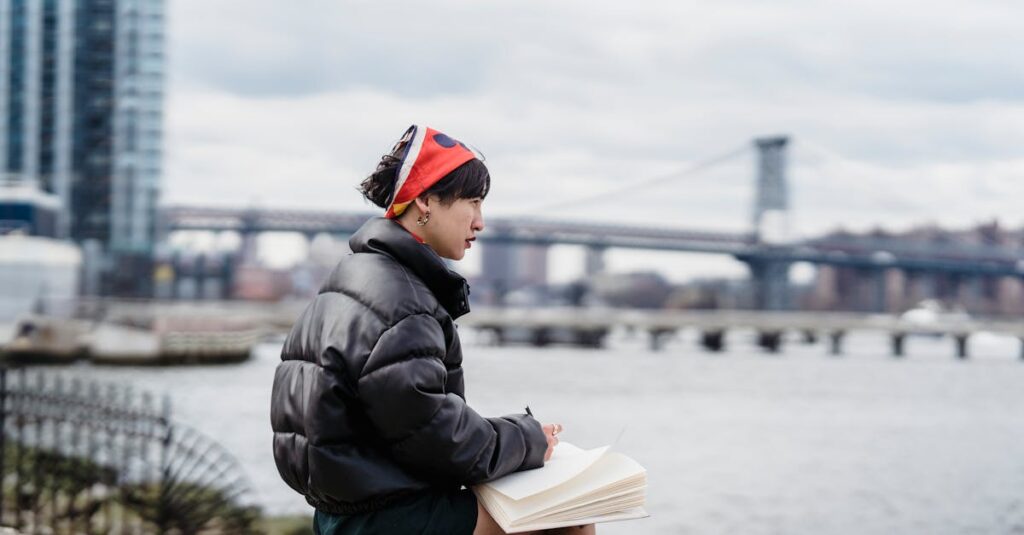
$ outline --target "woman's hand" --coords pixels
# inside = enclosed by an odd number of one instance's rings
[[[547,462],[551,457],[555,446],[558,444],[559,440],[557,436],[562,430],[562,424],[547,424],[542,426],[542,429],[547,440],[547,449],[544,457],[544,461]]]

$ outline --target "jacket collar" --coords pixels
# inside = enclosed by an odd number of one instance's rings
[[[349,245],[354,254],[367,252],[387,255],[412,270],[427,286],[453,319],[457,318],[469,312],[469,286],[463,277],[448,268],[444,262],[428,245],[420,243],[396,221],[378,217],[369,220],[350,238]]]

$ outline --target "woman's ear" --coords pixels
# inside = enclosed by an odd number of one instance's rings
[[[429,212],[429,198],[423,197],[417,197],[415,200],[415,204],[421,213],[425,213]]]

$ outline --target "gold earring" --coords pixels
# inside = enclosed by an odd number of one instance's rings
[[[430,217],[430,213],[428,209],[424,215],[417,218],[416,222],[418,226],[425,226],[428,222]]]

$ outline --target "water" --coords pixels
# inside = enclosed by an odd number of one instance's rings
[[[487,416],[520,411],[528,403],[540,420],[564,423],[563,439],[588,448],[620,440],[616,446],[649,469],[649,519],[601,526],[601,534],[653,533],[836,534],[927,534],[1024,533],[1024,369],[1017,341],[981,335],[972,339],[970,361],[955,360],[952,340],[911,339],[904,359],[888,357],[887,339],[869,333],[848,336],[844,357],[827,357],[825,346],[788,343],[783,355],[766,355],[752,346],[752,333],[732,333],[726,353],[706,354],[689,336],[673,341],[658,353],[649,352],[643,339],[618,338],[606,350],[498,348],[465,344],[467,395],[473,407]],[[173,398],[176,419],[200,429],[230,449],[244,465],[256,493],[254,497],[270,513],[309,513],[307,504],[280,481],[271,456],[269,421],[270,386],[280,346],[260,345],[251,361],[240,365],[194,368],[119,368],[79,365],[74,372],[108,381],[124,381]]]

